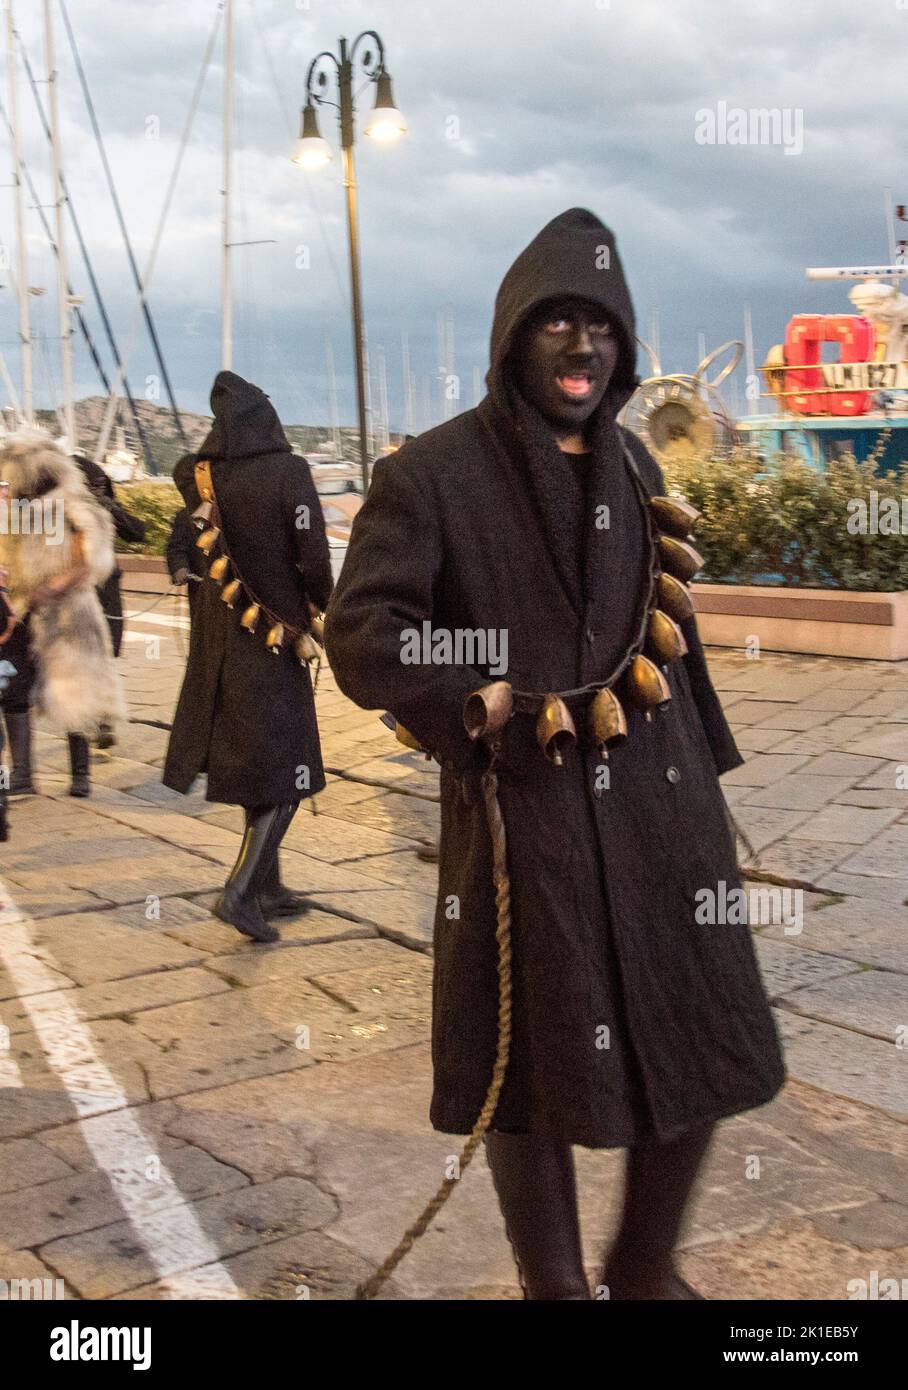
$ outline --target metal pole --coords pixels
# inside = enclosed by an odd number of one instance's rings
[[[233,71],[234,67],[233,44],[234,0],[226,0],[225,19],[225,64],[223,128],[223,196],[222,299],[222,365],[226,371],[232,368],[233,347],[232,312],[232,283],[230,259],[232,134],[234,94]]]
[[[71,450],[76,449],[75,422],[73,403],[72,346],[70,311],[65,254],[65,222],[63,214],[64,198],[61,175],[57,73],[55,69],[53,27],[50,0],[44,0],[44,26],[46,65],[49,87],[49,109],[52,141],[51,148],[57,258],[58,308],[60,332],[63,386],[63,416],[66,436]]]
[[[341,38],[340,45],[339,82],[341,139],[347,215],[357,399],[358,426],[364,496],[368,492],[370,476],[370,461],[367,440],[365,372],[364,354],[356,175],[353,155],[354,133],[352,79],[352,65],[348,56],[346,39]]]
[[[32,349],[28,300],[28,276],[22,191],[22,169],[20,153],[15,38],[12,0],[6,0],[6,25],[8,81],[11,132],[14,163],[15,213],[17,244],[17,291],[23,391],[22,413],[27,424],[33,423]]]

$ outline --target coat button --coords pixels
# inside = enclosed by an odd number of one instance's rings
[[[669,766],[666,770],[665,775],[667,780],[670,784],[675,785],[679,783],[681,779],[681,775],[678,769],[674,766]]]

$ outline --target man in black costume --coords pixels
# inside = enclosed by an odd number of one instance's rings
[[[243,806],[246,824],[239,856],[214,910],[216,915],[256,941],[276,941],[280,933],[266,918],[304,912],[307,901],[281,884],[277,850],[300,802],[325,787],[311,678],[298,650],[311,629],[312,610],[324,608],[332,585],[329,549],[319,500],[306,461],[293,454],[269,397],[234,373],[219,372],[210,395],[214,424],[197,455],[179,460],[173,478],[191,514],[204,504],[197,464],[207,462],[213,496],[202,539],[212,565],[195,601],[187,666],[173,724],[163,775],[163,783],[185,794],[198,774],[207,772],[207,799]]]
[[[441,764],[442,830],[434,943],[432,1123],[444,1133],[470,1133],[488,1090],[498,1039],[496,908],[480,778],[493,752],[507,840],[512,922],[513,1021],[510,1060],[487,1142],[487,1155],[528,1298],[587,1299],[571,1145],[628,1149],[625,1203],[620,1229],[597,1280],[617,1299],[698,1298],[676,1270],[673,1254],[687,1203],[717,1120],[769,1101],[784,1080],[781,1052],[746,926],[698,919],[698,894],[740,881],[718,775],[742,762],[711,684],[684,580],[695,552],[656,531],[665,485],[654,459],[614,418],[636,385],[634,315],[614,236],[593,213],[573,208],[546,226],[507,272],[496,300],[486,400],[378,463],[327,615],[326,644],[337,683],[357,704],[388,710]],[[403,659],[404,644],[428,622],[433,633],[505,634],[514,711],[490,747],[465,726],[465,701],[503,673],[491,660]],[[593,718],[593,694],[605,686],[626,712],[626,737],[604,754]],[[560,695],[577,733],[540,748],[537,717],[550,706],[548,692]],[[673,601],[680,631],[655,604]]]

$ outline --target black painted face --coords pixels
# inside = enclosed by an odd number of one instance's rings
[[[568,297],[543,303],[522,325],[515,343],[513,359],[519,385],[524,396],[546,419],[559,434],[580,430],[602,401],[618,359],[619,340],[609,315],[595,303]]]

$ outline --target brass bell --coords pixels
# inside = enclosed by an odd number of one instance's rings
[[[234,579],[224,586],[221,592],[221,598],[229,607],[233,608],[241,588],[241,584],[238,579]]]
[[[537,718],[536,732],[537,740],[546,757],[557,766],[562,766],[564,753],[574,746],[576,739],[576,731],[570,711],[562,699],[555,695],[547,695]]]
[[[665,568],[675,577],[686,584],[703,568],[704,562],[703,558],[690,543],[671,536],[660,536],[658,542],[660,557]]]
[[[278,622],[269,629],[266,639],[266,644],[271,651],[275,654],[280,654],[284,636],[284,628],[282,624]]]
[[[678,624],[694,615],[695,610],[691,595],[682,583],[672,575],[665,573],[660,573],[658,580],[657,590],[659,607]]]
[[[395,735],[398,742],[414,751],[423,752],[426,751],[416,738],[400,723],[395,723]]]
[[[260,617],[260,605],[256,603],[252,603],[243,613],[241,619],[241,626],[251,633],[254,633]]]
[[[210,527],[202,532],[196,542],[197,547],[206,555],[210,553],[220,534],[220,529],[217,527]]]
[[[665,664],[685,655],[687,651],[687,645],[680,628],[674,620],[659,609],[654,609],[650,614],[647,638],[650,649],[658,661]]]
[[[208,573],[210,578],[219,582],[225,577],[229,564],[229,558],[223,555],[216,558],[209,567]]]
[[[602,757],[607,760],[609,749],[616,746],[627,738],[627,726],[625,713],[618,699],[610,689],[602,689],[597,692],[589,708],[589,722],[594,741],[598,745]]]
[[[325,633],[324,616],[313,612],[311,620],[311,635],[318,644],[323,647],[325,640]]]
[[[511,684],[506,681],[497,681],[487,685],[469,696],[464,705],[463,719],[466,730],[471,739],[493,736],[499,732],[511,717],[513,712],[513,694]]]
[[[689,532],[693,530],[700,517],[701,513],[689,503],[682,499],[655,496],[650,498],[650,503],[658,528],[669,535],[685,540]]]
[[[629,697],[637,707],[648,712],[655,708],[662,708],[671,700],[671,691],[663,672],[651,660],[639,653],[632,662],[627,679],[627,689]]]
[[[308,633],[303,633],[296,640],[294,644],[295,653],[300,663],[304,665],[314,660],[319,660],[321,655],[319,647]]]

